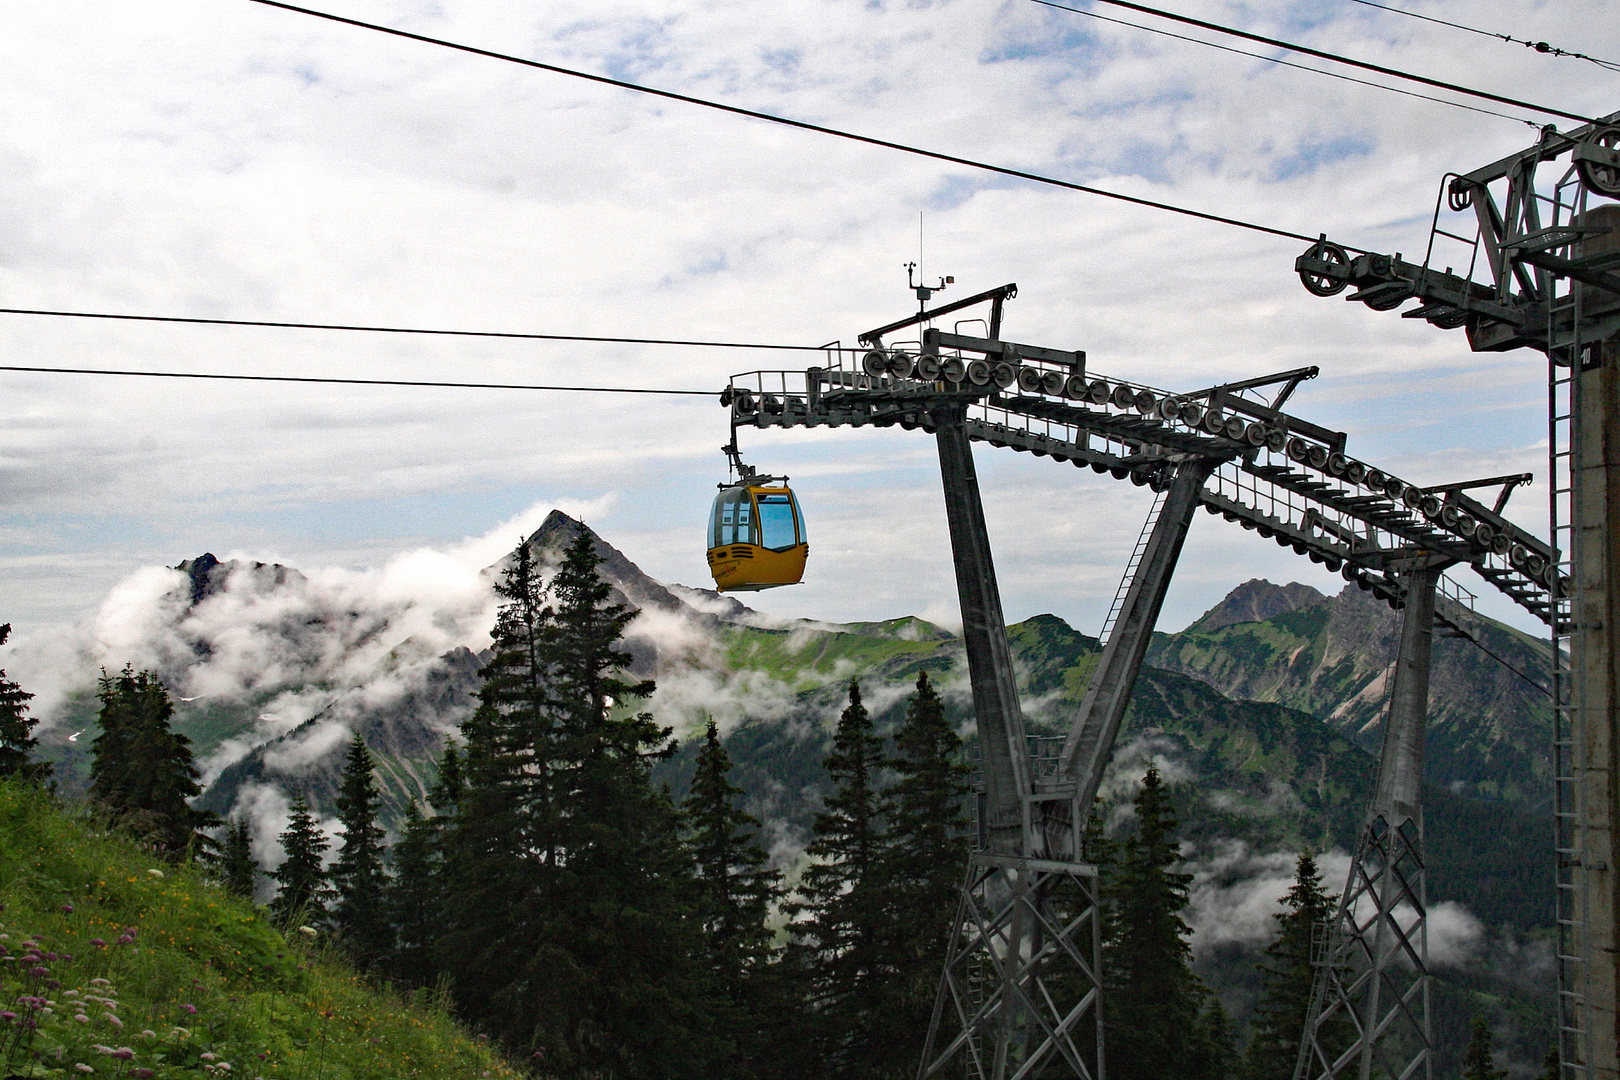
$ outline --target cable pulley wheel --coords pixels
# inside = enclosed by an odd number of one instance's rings
[[[1578,157],[1575,164],[1582,183],[1592,192],[1609,198],[1620,198],[1620,164],[1588,160]],[[1587,142],[1607,152],[1620,151],[1620,126],[1609,126],[1596,132]]]
[[[1315,296],[1325,297],[1336,295],[1348,287],[1349,281],[1322,274],[1300,269],[1299,276],[1304,287]],[[1322,239],[1305,252],[1305,258],[1347,267],[1350,261],[1345,248]]]
[[[999,388],[1005,390],[1017,383],[1019,376],[1019,370],[1015,365],[1002,361],[994,364],[991,370],[991,381]]]
[[[931,353],[922,353],[917,357],[914,372],[917,379],[923,382],[937,382],[941,376],[942,365],[939,357]]]
[[[900,350],[897,350],[889,356],[887,372],[896,379],[910,378],[914,368],[914,360],[910,354]]]
[[[941,360],[941,373],[946,381],[960,383],[966,378],[967,366],[960,357],[946,357]]]
[[[1269,437],[1269,432],[1263,424],[1256,422],[1248,425],[1244,432],[1244,440],[1248,445],[1258,448],[1266,445]]]
[[[1027,367],[1020,367],[1018,371],[1017,382],[1019,389],[1025,393],[1035,394],[1043,392],[1043,373],[1035,368]]]
[[[1106,405],[1111,398],[1112,389],[1105,380],[1094,380],[1089,385],[1087,393],[1092,403],[1101,406]]]
[[[1061,371],[1048,371],[1042,378],[1042,391],[1049,396],[1059,397],[1063,396],[1068,379]]]
[[[966,380],[971,384],[977,386],[984,386],[989,384],[993,373],[988,362],[981,359],[976,359],[966,364]]]
[[[862,369],[865,374],[874,377],[880,377],[888,373],[888,356],[879,349],[872,349],[865,353],[862,359]]]
[[[1073,400],[1087,400],[1089,391],[1089,385],[1083,376],[1071,375],[1064,382],[1063,396],[1067,397]]]
[[[1120,409],[1132,409],[1135,404],[1135,393],[1129,386],[1121,384],[1113,389],[1110,400],[1113,405]]]

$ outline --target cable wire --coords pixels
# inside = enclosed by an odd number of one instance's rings
[[[1447,90],[1504,104],[1590,124],[1598,122],[1595,118],[1434,79],[1257,34],[1124,0],[1094,0],[1094,2],[1112,5],[1252,41]],[[253,0],[266,4],[272,0]]]
[[[1557,48],[1544,41],[1534,41],[1516,38],[1509,35],[1487,31],[1463,24],[1367,0],[1352,0],[1354,3],[1458,29],[1510,43],[1523,45],[1543,54],[1585,60],[1610,70],[1620,72],[1620,64],[1590,56],[1586,54]]]
[[[0,371],[43,373],[214,380],[378,386],[515,390],[715,397],[718,392],[698,390],[628,387],[609,387],[416,380],[261,375],[88,368],[66,368],[14,365],[0,365]]]
[[[699,340],[596,336],[536,333],[411,328],[379,326],[126,314],[34,309],[0,308],[0,314],[12,314],[123,321],[349,331],[375,333],[600,343],[617,343],[709,347],[742,349],[823,352],[825,347]]]
[[[1373,82],[1340,73],[1328,71],[1246,50],[1184,35],[1163,29],[1126,21],[1047,0],[1031,0],[1040,5],[1131,28],[1240,55],[1258,59],[1271,63],[1397,94],[1509,120],[1536,128],[1541,127],[1536,122],[1472,105]]]
[[[1052,177],[887,140],[667,90],[497,52],[275,0],[247,0],[252,3],[510,63],[759,120],[1042,184],[1280,237],[1314,243],[1320,238],[1154,200],[1057,179]],[[1347,247],[1351,251],[1363,254],[1366,249]]]

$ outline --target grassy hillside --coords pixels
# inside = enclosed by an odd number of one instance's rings
[[[103,1075],[134,1080],[232,1076],[272,1080],[381,1080],[385,1078],[516,1078],[519,1074],[452,1021],[430,994],[407,998],[370,988],[314,937],[288,942],[253,905],[229,896],[194,868],[176,868],[156,860],[88,814],[61,806],[31,787],[0,781],[0,1041],[0,1075],[34,1077]]]

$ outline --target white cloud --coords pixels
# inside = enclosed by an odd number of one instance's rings
[[[11,306],[741,340],[844,341],[909,309],[897,267],[916,254],[916,213],[926,211],[928,271],[957,275],[956,292],[1017,280],[1008,337],[1087,350],[1097,370],[1175,387],[1319,362],[1324,376],[1295,399],[1301,414],[1350,431],[1357,450],[1422,482],[1538,464],[1543,429],[1531,358],[1470,355],[1460,335],[1304,294],[1290,270],[1297,245],[770,126],[244,4],[14,1],[0,18],[0,293]],[[517,8],[484,0],[342,0],[343,13],[877,135],[1389,250],[1419,251],[1440,175],[1525,146],[1530,128],[1312,76],[1030,4],[780,2],[554,1]],[[393,554],[426,546],[441,552],[540,501],[577,509],[658,578],[704,583],[700,528],[727,431],[713,402],[510,392],[253,386],[0,374],[0,595],[21,636],[70,622],[135,568],[219,549],[280,553],[300,565],[383,566]],[[0,349],[25,364],[718,388],[731,371],[808,362],[779,354],[95,323],[3,316]],[[955,610],[931,447],[916,434],[838,431],[744,434],[754,459],[802,478],[812,531],[811,580],[768,603],[781,616],[848,619]],[[1094,630],[1141,516],[1135,489],[982,448],[979,457],[1009,616],[1051,611]],[[1613,105],[1583,66],[1383,13],[1281,0],[1258,6],[1207,0],[1194,12],[1380,62],[1600,112]],[[1310,565],[1209,520],[1195,527],[1164,621],[1182,623],[1249,576],[1316,581]],[[1598,0],[1501,0],[1479,20],[1620,53],[1620,28]]]

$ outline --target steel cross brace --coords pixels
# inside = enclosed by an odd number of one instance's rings
[[[1103,1080],[1100,963],[1101,935],[1094,868],[1039,860],[975,857],[970,864],[917,1080],[927,1080],[955,1062],[970,1080],[1017,1080],[1040,1075],[1056,1055],[1079,1080]]]

